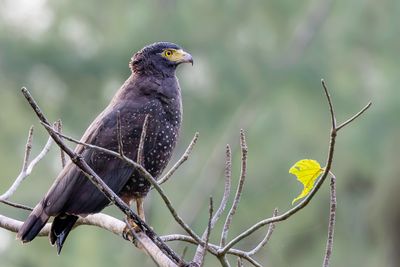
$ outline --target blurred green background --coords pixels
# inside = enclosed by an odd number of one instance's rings
[[[324,78],[330,87],[339,122],[348,118],[371,100],[374,104],[366,114],[339,134],[333,168],[338,184],[338,212],[332,266],[400,266],[400,260],[396,250],[400,244],[399,174],[400,96],[399,86],[400,0],[373,0],[334,1],[326,0],[291,1],[287,0],[161,1],[0,0],[0,193],[7,189],[19,172],[28,130],[33,123],[35,127],[33,154],[38,153],[48,138],[19,91],[22,86],[27,86],[51,120],[62,119],[65,133],[78,138],[129,75],[128,62],[132,54],[147,44],[157,41],[170,41],[179,44],[193,55],[196,64],[178,69],[183,96],[184,116],[182,135],[175,153],[175,160],[181,155],[195,132],[200,131],[200,139],[191,157],[165,187],[182,217],[200,234],[207,223],[208,198],[211,194],[218,203],[223,190],[224,151],[227,143],[232,145],[234,156],[234,184],[236,184],[240,166],[239,129],[244,128],[247,132],[249,151],[248,178],[242,201],[229,234],[230,238],[267,216],[277,207],[283,212],[291,207],[291,201],[301,190],[301,185],[287,171],[294,162],[303,158],[313,158],[323,163],[326,158],[330,126],[328,109],[319,79]],[[153,266],[151,261],[128,243],[105,231],[90,227],[78,227],[69,237],[59,258],[45,237],[23,246],[15,238],[15,234],[0,229],[0,263],[1,267],[68,266]],[[288,220],[279,224],[269,244],[256,256],[265,266],[321,266],[325,248],[329,208],[329,187],[326,183],[307,208]],[[40,200],[61,168],[58,150],[54,145],[51,151],[22,185],[11,200],[33,206]],[[156,193],[152,192],[146,201],[147,219],[158,234],[182,233]],[[0,214],[24,220],[29,213],[0,205]],[[250,249],[263,236],[265,228],[239,244],[239,248]],[[170,243],[179,254],[183,251],[186,243]],[[218,241],[221,221],[212,237],[213,243]],[[114,208],[106,211],[122,219],[122,214]],[[217,262],[210,256],[206,266],[218,266]],[[193,250],[191,246],[186,258],[192,257]]]

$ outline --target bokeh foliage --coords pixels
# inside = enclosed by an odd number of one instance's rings
[[[366,0],[339,1],[317,0],[300,1],[276,0],[175,1],[171,0],[131,1],[93,1],[0,0],[0,145],[1,193],[9,186],[19,171],[27,132],[31,124],[35,125],[34,153],[38,151],[47,137],[18,90],[24,85],[29,88],[50,119],[63,119],[66,133],[78,138],[90,122],[102,109],[129,74],[128,61],[133,53],[148,43],[164,40],[178,43],[194,56],[195,67],[185,66],[178,71],[184,98],[184,122],[182,134],[175,156],[181,154],[195,131],[200,131],[200,139],[192,157],[165,187],[182,216],[200,233],[205,227],[209,194],[219,200],[222,192],[224,149],[226,143],[232,144],[234,151],[234,175],[238,175],[240,158],[238,148],[239,128],[247,131],[249,150],[249,176],[241,204],[230,235],[240,232],[258,220],[270,215],[275,207],[285,211],[302,187],[286,172],[295,161],[302,158],[314,158],[321,162],[325,161],[330,123],[328,111],[319,80],[324,77],[330,87],[339,120],[343,120],[371,100],[374,106],[364,117],[340,133],[333,169],[338,179],[338,203],[337,226],[332,266],[385,266],[389,264],[388,254],[400,235],[394,231],[399,200],[395,188],[399,188],[398,175],[400,92],[399,58],[400,28],[399,22],[400,2],[395,0],[372,1]],[[0,229],[0,249],[1,267],[32,266],[153,266],[150,261],[126,242],[104,231],[89,227],[80,227],[71,234],[60,258],[44,237],[24,246],[14,240],[14,235]],[[326,240],[329,192],[326,185],[307,208],[288,221],[279,224],[270,243],[257,258],[267,266],[317,266],[321,264]],[[51,152],[21,187],[13,200],[34,205],[45,192],[60,169],[57,149],[53,147]],[[160,233],[180,232],[157,195],[153,191],[146,204],[149,223]],[[11,209],[1,205],[0,212],[21,219],[26,217],[26,212]],[[255,237],[239,245],[249,248],[262,236],[260,231]],[[123,217],[115,208],[108,208],[113,215]],[[173,243],[179,252],[183,250],[183,244]],[[302,47],[308,33],[311,37]],[[209,260],[210,267],[216,262]]]

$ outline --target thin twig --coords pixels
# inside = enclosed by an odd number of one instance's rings
[[[122,130],[121,121],[120,112],[118,109],[117,114],[117,135],[118,147],[118,151],[122,158],[123,156],[124,158],[124,152],[122,136]]]
[[[0,202],[6,205],[16,208],[26,210],[32,211],[33,209],[33,208],[28,206],[17,203],[12,202],[7,200],[0,200]]]
[[[224,175],[225,173],[224,192],[223,197],[221,201],[220,205],[218,209],[214,215],[212,219],[211,226],[211,228],[213,228],[224,211],[226,207],[227,201],[228,201],[231,189],[232,166],[232,160],[231,149],[229,145],[230,144],[227,144],[226,149],[226,157],[225,168]]]
[[[342,128],[346,126],[357,118],[365,112],[372,104],[370,101],[365,107],[356,114],[346,121],[339,125],[336,129],[338,131],[342,129]]]
[[[240,257],[238,257],[237,260],[237,266],[240,267],[244,267],[242,258]]]
[[[24,172],[26,173],[29,163],[29,160],[32,148],[33,135],[33,131],[34,129],[33,124],[29,129],[27,142],[25,148],[25,152],[23,161],[22,172]]]
[[[163,177],[158,180],[158,184],[160,184],[160,185],[166,182],[175,172],[189,157],[198,139],[199,135],[199,134],[197,131],[194,136],[189,145],[182,156],[181,157],[174,165]]]
[[[248,148],[246,143],[245,134],[243,130],[244,129],[241,129],[240,134],[240,142],[242,157],[241,162],[242,162],[241,166],[241,170],[240,177],[237,189],[235,196],[234,201],[225,222],[222,233],[221,238],[221,242],[220,240],[221,247],[225,246],[228,234],[229,229],[232,222],[232,219],[234,215],[235,214],[241,198],[241,195],[246,177],[247,171],[247,158]]]
[[[29,131],[26,145],[24,159],[21,171],[9,189],[4,193],[0,196],[0,200],[8,200],[16,191],[20,185],[31,173],[33,169],[36,165],[48,152],[51,146],[52,142],[52,138],[50,136],[41,152],[29,163],[29,160],[31,152],[32,145],[33,131],[33,127],[32,125]]]
[[[321,81],[326,97],[328,101],[329,108],[331,117],[332,129],[335,129],[336,132],[336,119],[334,109],[332,103],[330,94],[326,84],[324,80],[322,78]]]
[[[212,229],[211,222],[212,224],[213,212],[213,199],[214,198],[210,197],[209,204],[209,215],[208,224],[206,228],[205,232],[203,236],[204,242],[205,240],[204,245],[198,245],[198,247],[194,256],[193,261],[197,266],[202,267],[204,264],[205,256],[209,246],[209,240]]]
[[[144,145],[146,137],[147,131],[149,114],[146,114],[143,124],[142,129],[140,140],[138,148],[137,157],[137,162],[138,164],[143,166],[144,162],[144,152],[143,154],[144,149]]]
[[[330,214],[329,218],[328,235],[326,249],[323,265],[323,267],[329,267],[331,255],[332,255],[333,246],[334,234],[334,230],[336,218],[336,209],[337,205],[336,194],[336,178],[332,172],[330,172],[331,177],[331,181],[330,188],[331,186],[330,207]]]
[[[184,259],[186,255],[188,250],[188,246],[185,246],[181,254],[181,258]]]
[[[56,132],[52,127],[46,127],[49,134],[58,145],[61,148],[65,151],[72,161],[94,185],[106,196],[108,200],[114,204],[124,213],[131,218],[136,225],[163,251],[175,262],[179,264],[186,265],[186,263],[158,237],[154,231],[136,214],[131,210],[129,206],[118,197],[96,173],[91,168],[82,158],[82,157],[67,147]],[[22,88],[22,92],[29,103],[42,123],[49,125],[48,121],[26,88]],[[145,172],[144,168],[139,165]]]
[[[270,239],[272,235],[275,228],[275,223],[270,223],[266,234],[262,241],[253,249],[247,253],[248,256],[252,256],[262,249],[268,242]],[[275,208],[273,213],[273,217],[274,217],[278,215],[278,210],[279,209]]]
[[[61,148],[60,150],[60,154],[62,167],[64,168],[66,164],[66,160],[64,151]],[[56,121],[55,126],[55,127],[59,133],[62,133],[62,122],[60,119]]]
[[[47,124],[43,122],[40,123],[47,129],[45,130],[51,131],[55,134],[66,140],[83,146],[89,148],[97,150],[97,151],[107,153],[111,155],[119,158],[122,159],[122,157],[118,152],[107,149],[94,145],[87,143],[82,142],[78,140],[68,136],[62,133],[58,132],[53,129]]]

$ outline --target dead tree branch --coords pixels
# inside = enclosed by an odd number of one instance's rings
[[[32,146],[33,130],[33,126],[31,126],[28,135],[27,143],[26,144],[24,158],[21,171],[9,189],[4,193],[0,197],[0,201],[5,201],[9,199],[15,192],[19,186],[31,173],[33,169],[40,160],[47,154],[50,149],[52,143],[52,139],[50,137],[40,153],[29,163]]]
[[[240,144],[241,148],[242,158],[241,162],[242,162],[240,177],[238,185],[233,204],[232,205],[224,225],[221,237],[221,242],[220,240],[221,247],[225,245],[226,242],[229,229],[232,222],[232,219],[236,211],[239,204],[246,177],[247,171],[247,158],[248,148],[246,142],[245,135],[243,129],[242,129],[240,133]]]
[[[331,177],[331,181],[330,188],[331,186],[330,201],[330,214],[329,218],[328,235],[326,248],[324,260],[323,265],[323,267],[329,267],[331,255],[332,255],[333,246],[334,232],[334,228],[336,220],[336,209],[337,205],[336,194],[336,177],[332,174],[334,173],[330,173]]]

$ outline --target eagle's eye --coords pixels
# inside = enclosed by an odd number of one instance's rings
[[[171,57],[173,55],[173,51],[171,50],[166,50],[165,49],[164,54],[166,57]]]

